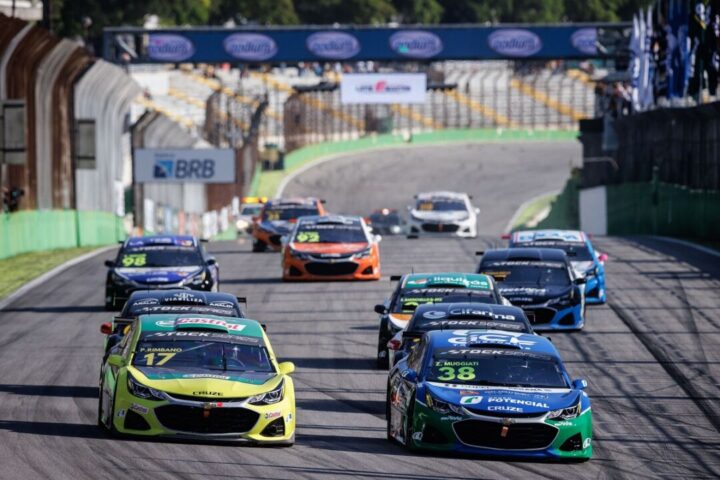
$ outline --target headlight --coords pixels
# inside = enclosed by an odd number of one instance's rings
[[[370,256],[372,251],[372,247],[369,247],[365,249],[355,253],[353,256],[355,258],[366,258]]]
[[[206,277],[206,273],[204,269],[200,274],[198,274],[191,278],[186,280],[185,281],[186,284],[198,285],[202,284],[205,281]]]
[[[236,223],[236,228],[239,230],[244,230],[250,225],[248,221],[244,219],[238,219]]]
[[[161,401],[166,399],[166,395],[162,392],[146,386],[136,381],[132,375],[129,372],[127,375],[127,383],[129,392],[133,395],[139,398],[156,401]]]
[[[580,415],[581,407],[581,401],[579,400],[577,404],[571,407],[563,409],[554,410],[549,412],[548,418],[558,420],[562,419],[566,420],[575,418]]]
[[[132,284],[133,282],[127,278],[124,277],[118,274],[113,272],[111,275],[111,280],[112,278],[113,283],[120,285]]]
[[[436,412],[442,414],[450,414],[448,413],[462,414],[461,408],[447,402],[440,400],[432,395],[429,391],[426,391],[426,402],[429,407]]]
[[[284,394],[284,379],[278,387],[271,391],[250,397],[248,400],[249,404],[258,406],[265,405],[269,405],[277,403],[283,400]]]
[[[390,228],[390,232],[394,234],[398,234],[402,231],[400,226],[396,225],[392,225]]]
[[[568,294],[568,295],[562,297],[549,300],[547,303],[548,306],[568,306],[572,304],[573,300],[572,295]]]
[[[290,249],[290,255],[300,260],[310,260],[310,254],[303,252],[298,251],[291,248]]]

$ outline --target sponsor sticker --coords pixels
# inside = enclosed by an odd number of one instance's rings
[[[126,410],[122,409],[118,411],[116,415],[119,418],[124,418],[126,415]]]
[[[205,318],[199,317],[185,317],[183,318],[179,318],[175,320],[175,325],[193,324],[202,325],[213,325],[220,326],[232,331],[242,331],[245,327],[245,325],[234,324],[226,322],[222,320]]]
[[[488,406],[488,411],[498,411],[505,412],[522,413],[523,409],[519,407],[507,406]]]
[[[312,53],[320,57],[339,60],[351,58],[359,53],[361,48],[359,41],[353,36],[344,32],[337,32],[327,31],[325,32],[318,32],[309,36],[306,41],[306,47]]]
[[[151,305],[155,305],[159,304],[159,300],[154,298],[146,298],[148,299],[144,299],[134,302],[133,305],[134,306]]]
[[[512,57],[526,57],[531,56],[539,52],[542,48],[542,42],[539,36],[529,30],[521,29],[508,28],[497,30],[489,35],[488,40],[488,44],[491,49],[498,53]]]
[[[460,402],[463,405],[473,405],[481,403],[483,399],[483,396],[479,396],[474,395],[470,396],[467,396],[461,397]]]
[[[403,56],[413,58],[430,58],[440,53],[443,49],[443,42],[438,36],[430,32],[415,30],[408,30],[395,33],[390,37],[389,42],[390,48],[395,52]]]
[[[549,405],[545,403],[531,400],[516,399],[511,397],[498,397],[490,396],[488,399],[488,403],[500,403],[533,407],[538,408],[542,408],[549,409]]]
[[[194,44],[187,38],[183,36],[175,34],[149,34],[147,53],[149,58],[156,60],[175,62],[183,61],[193,56],[195,52]]]
[[[232,302],[226,301],[215,301],[210,303],[210,307],[211,306],[226,308],[231,309],[235,306]]]
[[[591,446],[591,438],[587,437],[589,438],[585,438],[583,442],[583,449],[585,449]]]
[[[424,318],[433,319],[439,319],[443,318],[447,316],[446,312],[442,311],[433,310],[426,312],[423,315]]]
[[[572,46],[582,53],[590,55],[597,55],[597,28],[581,28],[574,32],[571,37],[571,42]],[[569,235],[572,235],[572,240],[579,241],[578,235],[572,231]]]
[[[262,34],[254,33],[238,33],[227,36],[223,41],[223,49],[230,55],[238,59],[249,61],[261,61],[269,59],[276,55],[278,48],[276,42],[270,37]]]
[[[267,419],[271,419],[278,418],[282,416],[282,413],[279,411],[274,411],[270,412],[266,412],[264,415],[264,418]]]
[[[143,415],[147,415],[149,411],[149,409],[148,408],[136,403],[132,403],[129,409],[130,410]]]

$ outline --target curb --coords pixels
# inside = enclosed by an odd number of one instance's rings
[[[114,244],[109,246],[102,247],[82,255],[69,260],[62,264],[57,266],[24,284],[19,288],[0,301],[0,312],[8,306],[20,297],[36,287],[69,268],[95,256],[117,247]]]

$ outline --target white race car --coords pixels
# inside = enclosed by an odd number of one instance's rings
[[[408,206],[409,216],[408,222],[409,226],[409,236],[454,236],[466,238],[475,238],[477,234],[477,216],[480,212],[479,208],[474,207],[471,202],[471,197],[465,193],[439,191],[423,193],[416,195],[416,206]]]

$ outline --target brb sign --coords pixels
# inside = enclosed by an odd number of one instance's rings
[[[136,183],[164,183],[171,182],[194,183],[235,183],[235,157],[233,149],[137,149],[134,156],[134,177]]]

